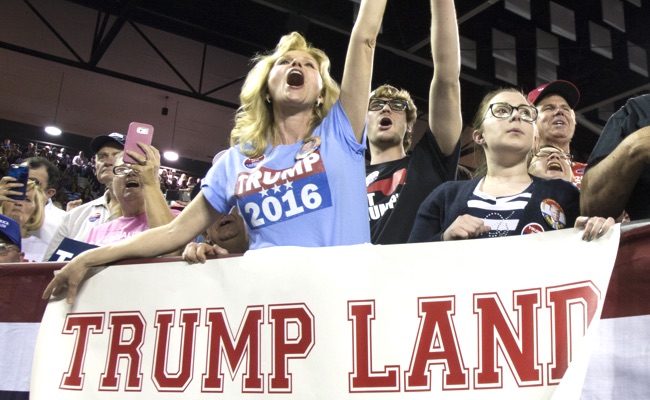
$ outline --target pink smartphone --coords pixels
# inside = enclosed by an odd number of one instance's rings
[[[137,142],[142,142],[146,144],[151,145],[154,129],[152,125],[136,122],[132,122],[129,126],[125,142],[123,159],[125,163],[137,163],[134,159],[127,154],[128,149],[144,156],[144,152],[137,144]]]

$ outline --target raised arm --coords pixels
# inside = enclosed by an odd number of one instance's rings
[[[431,0],[431,11],[432,15],[431,28],[431,48],[434,66],[434,73],[430,88],[429,99],[429,126],[441,150],[445,155],[449,155],[454,151],[462,130],[462,120],[460,98],[460,51],[457,19],[453,0]]]
[[[131,157],[137,160],[146,161],[145,165],[135,164],[130,166],[139,172],[143,194],[148,227],[150,229],[164,225],[170,222],[174,219],[174,215],[169,207],[161,190],[159,181],[160,155],[159,151],[154,147],[141,143],[139,145],[145,153],[145,158],[137,153],[130,151],[126,151]]]
[[[582,215],[592,216],[596,215],[616,218],[623,212],[635,186],[645,166],[650,164],[650,127],[644,127],[634,132],[628,136],[605,158],[596,165],[589,168],[583,177],[581,184],[580,206]]]
[[[341,86],[340,101],[350,121],[358,142],[361,142],[366,119],[372,76],[373,61],[376,41],[387,0],[362,0],[358,16],[353,28],[347,52],[345,66]]]
[[[78,288],[90,267],[105,265],[123,259],[153,257],[180,249],[202,232],[221,216],[208,202],[200,192],[197,197],[189,204],[179,216],[167,225],[145,231],[130,238],[122,241],[85,252],[76,257],[61,270],[50,283],[43,294],[43,298],[47,299],[52,294],[56,295],[60,293],[67,287],[67,302],[72,304],[77,294]]]

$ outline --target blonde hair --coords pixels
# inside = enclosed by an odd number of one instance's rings
[[[23,228],[24,228],[28,231],[34,231],[39,229],[43,225],[44,219],[44,209],[46,201],[46,196],[40,186],[35,184],[33,181],[28,181],[26,192],[33,191],[33,201],[35,205],[35,208],[33,213],[30,217],[25,223]]]
[[[322,101],[321,105],[314,105],[312,117],[309,124],[310,133],[320,124],[340,95],[340,88],[330,75],[330,60],[324,52],[314,47],[300,34],[295,31],[282,37],[274,50],[268,53],[258,55],[253,58],[254,66],[248,74],[240,94],[240,105],[235,117],[235,126],[231,132],[230,141],[231,146],[238,145],[241,152],[250,157],[256,157],[261,156],[275,135],[273,110],[272,112],[272,104],[266,101],[268,90],[267,80],[270,72],[276,61],[290,51],[303,51],[309,54],[317,61],[324,88],[321,90]]]
[[[410,130],[405,134],[403,141],[403,147],[406,152],[410,148],[412,139],[412,131],[417,115],[417,109],[411,97],[409,92],[403,89],[399,89],[391,85],[385,84],[375,89],[370,96],[370,101],[376,98],[384,98],[405,100],[407,103],[407,110],[405,110],[407,126]]]

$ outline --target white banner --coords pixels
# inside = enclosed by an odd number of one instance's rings
[[[103,270],[85,282],[73,308],[61,300],[51,300],[41,323],[32,375],[31,399],[175,399],[181,393],[192,398],[256,398],[268,394],[283,394],[282,398],[311,399],[376,398],[441,399],[494,399],[515,398],[538,399],[579,398],[594,330],[598,322],[620,238],[618,224],[606,237],[588,243],[580,240],[581,233],[573,229],[518,237],[421,244],[319,248],[284,247],[252,251],[242,257],[224,258],[190,266],[182,262],[115,266]]]

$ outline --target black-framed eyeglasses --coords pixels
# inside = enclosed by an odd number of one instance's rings
[[[493,103],[488,106],[492,114],[495,118],[504,119],[509,118],[512,114],[515,109],[519,112],[520,118],[524,121],[528,122],[532,122],[536,120],[538,115],[538,111],[535,107],[528,105],[524,105],[514,106],[508,103],[503,102]]]
[[[392,111],[405,111],[408,107],[408,103],[406,100],[398,99],[385,100],[381,99],[371,99],[368,110],[373,111],[377,111],[382,110],[387,103]]]
[[[20,252],[20,250],[17,246],[4,243],[0,243],[0,256],[6,256],[9,252],[13,251],[14,252]]]
[[[118,165],[120,166],[115,166],[113,169],[113,173],[118,176],[126,175],[130,173],[134,170],[129,167],[125,165]]]
[[[547,158],[552,156],[555,155],[561,159],[570,162],[572,161],[573,157],[571,154],[566,153],[559,151],[552,151],[543,149],[538,151],[535,155],[535,157],[540,158]]]

